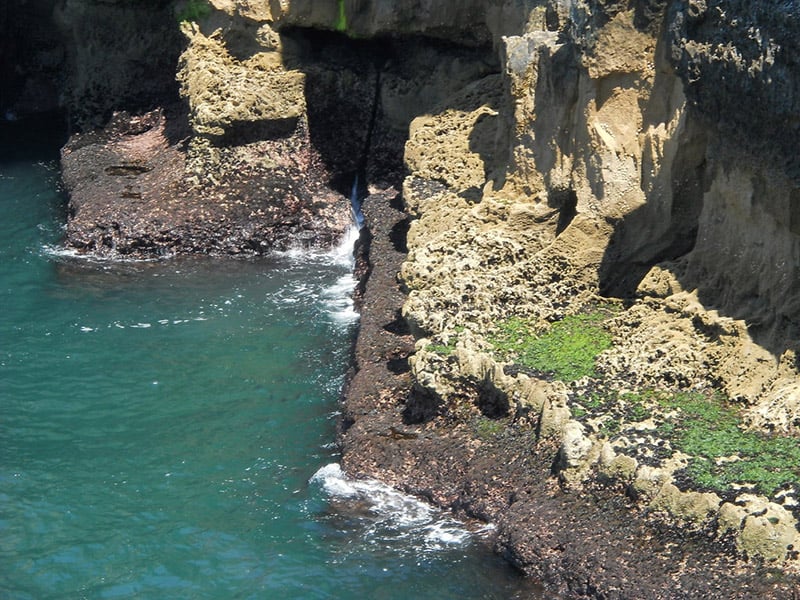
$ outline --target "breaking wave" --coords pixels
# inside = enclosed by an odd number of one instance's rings
[[[357,480],[347,477],[337,462],[322,467],[311,477],[310,484],[319,486],[327,498],[339,512],[355,518],[361,522],[364,540],[369,543],[383,545],[393,545],[397,542],[402,542],[402,548],[413,548],[415,552],[433,552],[447,548],[465,546],[492,529],[492,525],[473,527],[415,498],[400,492],[376,480]]]

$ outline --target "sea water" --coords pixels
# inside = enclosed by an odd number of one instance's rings
[[[295,252],[255,259],[176,258],[156,261],[104,261],[75,256],[61,249],[65,208],[53,152],[15,152],[7,136],[0,174],[0,599],[124,598],[332,598],[527,598],[534,594],[517,575],[490,553],[481,527],[469,526],[375,482],[352,482],[339,469],[334,441],[338,401],[358,320],[349,297],[353,284],[350,248],[328,253]]]

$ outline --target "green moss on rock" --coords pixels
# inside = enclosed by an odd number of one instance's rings
[[[763,433],[745,430],[737,410],[726,404],[721,396],[683,393],[663,398],[661,403],[667,407],[679,409],[679,415],[675,422],[674,436],[676,447],[692,457],[687,470],[689,476],[697,484],[708,489],[725,490],[733,483],[754,485],[757,491],[769,495],[782,484],[800,481],[800,446],[794,438],[761,434]]]
[[[518,317],[512,317],[498,324],[498,331],[490,340],[503,358],[514,361],[522,366],[552,375],[556,379],[567,382],[596,375],[595,366],[597,356],[612,345],[612,336],[602,324],[608,317],[607,313],[600,311],[568,316],[554,324],[546,331],[537,334],[530,320]]]
[[[207,0],[187,0],[177,14],[177,18],[179,22],[198,22],[207,17],[211,14],[211,6]]]
[[[347,18],[346,13],[345,0],[338,0],[338,13],[337,20],[335,24],[335,29],[344,34],[347,30]]]

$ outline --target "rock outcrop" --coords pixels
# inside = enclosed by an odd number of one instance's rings
[[[800,11],[792,2],[697,0],[477,0],[394,2],[379,0],[190,0],[134,6],[128,1],[62,2],[55,13],[66,44],[51,60],[68,68],[62,96],[80,132],[63,151],[64,178],[72,197],[67,242],[84,251],[139,256],[191,252],[260,253],[298,243],[328,243],[347,226],[353,181],[373,192],[371,229],[382,238],[370,263],[383,292],[366,301],[357,363],[365,372],[349,388],[342,437],[345,467],[355,474],[377,476],[448,508],[498,523],[498,547],[522,569],[574,597],[631,597],[670,588],[672,597],[786,597],[796,585],[800,479],[791,445],[800,428],[800,163],[797,157],[800,71],[796,61]],[[626,525],[637,537],[617,553],[600,548],[603,536],[623,537]],[[753,576],[756,562],[785,570],[787,579],[773,583]],[[38,81],[29,65],[14,82],[14,95]],[[644,540],[655,533],[688,547],[651,548]],[[777,454],[769,466],[752,466],[764,447]],[[91,24],[111,19],[111,38]],[[704,580],[699,563],[720,570]],[[571,342],[581,357],[564,357]]]
[[[57,14],[75,60],[65,87],[74,125],[85,129],[70,142],[63,156],[72,208],[66,243],[80,250],[110,255],[143,256],[185,252],[258,253],[295,244],[327,244],[342,234],[351,219],[348,198],[354,181],[400,187],[403,147],[410,121],[470,82],[498,69],[483,29],[471,33],[455,26],[472,41],[455,44],[444,35],[428,36],[442,21],[442,12],[433,6],[405,33],[382,42],[356,38],[370,15],[354,18],[355,30],[340,27],[333,15],[316,4],[238,3],[217,0],[137,8],[118,2],[60,7]],[[145,31],[131,52],[144,54],[159,35],[169,41],[159,60],[175,59],[181,98],[159,78],[168,70],[156,64],[157,58],[135,62],[150,67],[156,75],[149,79],[133,68],[109,75],[108,70],[121,61],[103,59],[102,50],[110,40],[82,35],[84,24],[112,17],[125,32]],[[158,145],[137,136],[137,126],[120,126],[123,115],[114,116],[102,135],[91,133],[93,119],[103,119],[115,102],[133,115],[155,97],[165,109],[160,112],[163,129]],[[170,44],[179,28],[186,43],[180,57],[173,55]],[[157,169],[161,189],[154,189],[147,174],[169,162],[171,169]],[[137,146],[138,157],[127,156],[120,148]],[[145,158],[144,148],[154,151]]]
[[[685,474],[695,459],[669,448],[662,424],[672,420],[650,404],[636,422],[622,398],[645,391],[703,394],[715,389],[740,406],[748,427],[767,433],[796,434],[798,389],[796,309],[798,235],[793,231],[791,206],[798,184],[789,146],[798,140],[792,122],[793,105],[777,91],[797,84],[790,58],[793,21],[760,11],[739,17],[736,7],[718,3],[571,2],[561,32],[534,31],[502,40],[503,86],[485,82],[470,105],[468,88],[439,110],[412,123],[405,156],[410,171],[403,194],[414,220],[409,231],[409,255],[401,274],[410,295],[403,311],[421,339],[411,364],[418,383],[440,402],[424,419],[453,418],[467,401],[482,411],[499,396],[507,398],[501,418],[538,415],[538,437],[561,439],[557,469],[563,485],[573,487],[614,480],[654,516],[690,528],[716,527],[720,540],[731,533],[741,554],[780,563],[795,556],[797,515],[783,514],[783,491],[770,488],[777,517],[756,522],[743,507],[735,527],[722,517],[750,502],[734,490],[754,486],[744,475],[726,493],[732,501],[726,503]],[[498,326],[510,319],[524,319],[532,337],[568,316],[594,312],[607,298],[623,298],[627,304],[605,323],[614,343],[599,356],[593,376],[568,383],[548,382],[553,373],[527,373],[498,349]],[[756,118],[742,126],[750,104],[769,113],[762,131]],[[582,415],[599,396],[606,405],[594,421]],[[539,383],[536,395],[530,392],[531,374]],[[796,475],[787,474],[784,483],[795,486]]]

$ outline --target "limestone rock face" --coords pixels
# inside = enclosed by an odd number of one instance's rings
[[[186,2],[39,1],[41,12],[52,12],[66,42],[62,53],[40,53],[36,61],[67,67],[62,96],[79,131],[63,151],[64,178],[72,197],[68,242],[84,251],[138,255],[180,252],[262,252],[299,242],[331,242],[349,224],[348,196],[357,178],[363,187],[401,190],[409,220],[393,232],[396,249],[409,249],[397,278],[407,296],[401,318],[418,341],[409,365],[414,387],[402,410],[407,425],[477,427],[523,426],[559,453],[559,480],[578,489],[595,477],[624,489],[644,508],[695,529],[718,522],[720,536],[733,535],[740,554],[776,562],[793,556],[795,516],[771,499],[725,501],[702,490],[683,490],[679,474],[691,460],[664,444],[648,455],[636,453],[659,435],[648,420],[613,411],[579,424],[576,406],[596,392],[647,390],[721,392],[743,409],[748,427],[781,435],[800,432],[800,268],[800,89],[800,10],[791,2],[699,0],[423,0],[391,2],[380,0],[211,0],[192,21],[177,25]],[[568,316],[585,315],[609,301],[619,309],[607,323],[613,344],[597,358],[594,375],[566,382],[510,359],[497,342],[502,323],[521,318],[537,335]],[[624,439],[604,440],[614,428],[626,427]]]
[[[3,83],[0,89],[0,114],[4,119],[7,115],[23,118],[27,115],[55,110],[59,104],[59,82],[62,77],[64,61],[67,49],[60,43],[58,28],[51,18],[56,0],[28,3],[27,10],[19,10],[7,3],[0,12],[0,79]]]
[[[217,36],[208,37],[187,25],[186,30],[190,38],[189,48],[183,55],[179,77],[182,84],[182,93],[189,102],[191,123],[195,134],[222,142],[243,134],[253,140],[292,131],[306,112],[304,88],[306,79],[301,72],[283,69],[281,56],[277,48],[264,49],[241,61],[236,60]]]
[[[358,174],[362,189],[369,183],[400,186],[403,145],[411,119],[427,112],[465,86],[497,70],[497,61],[489,48],[492,36],[511,27],[528,27],[528,21],[515,18],[526,12],[526,4],[454,7],[431,3],[421,11],[404,4],[273,2],[215,0],[209,4],[159,2],[148,15],[123,2],[98,5],[68,3],[59,9],[62,30],[80,56],[68,79],[74,123],[85,130],[103,122],[114,103],[135,108],[156,97],[147,90],[160,90],[161,104],[174,107],[164,113],[171,153],[184,169],[175,168],[164,187],[183,204],[208,208],[194,212],[225,224],[210,226],[185,244],[176,241],[185,224],[178,212],[157,207],[163,194],[140,192],[151,188],[142,172],[128,171],[128,187],[92,175],[90,153],[106,168],[101,157],[115,151],[95,146],[93,155],[85,141],[74,140],[65,156],[71,181],[96,181],[94,185],[71,186],[73,220],[68,230],[68,242],[82,251],[156,253],[199,251],[207,241],[215,251],[260,252],[294,243],[328,243],[345,229],[351,216],[346,199]],[[107,17],[120,24],[119,40],[143,27],[147,33],[130,45],[132,54],[147,53],[154,39],[174,40],[179,29],[185,45],[180,58],[163,51],[159,60],[176,60],[181,99],[189,108],[184,120],[174,92],[130,69],[111,76],[99,61],[112,40],[82,29]],[[281,233],[267,234],[260,219],[265,216]],[[114,218],[102,219],[103,206],[117,206]],[[241,216],[231,220],[225,211],[232,205]],[[149,199],[133,206],[130,194]],[[366,38],[391,34],[391,40],[373,41]],[[95,90],[105,105],[90,102]],[[159,19],[158,27],[148,25],[147,18]],[[158,67],[159,76],[175,70]],[[104,231],[114,231],[112,244]],[[277,218],[282,206],[286,208],[284,218]]]
[[[214,159],[198,159],[196,147],[188,156],[176,139],[174,116],[155,111],[137,117],[117,112],[104,130],[73,136],[62,150],[62,175],[70,197],[71,216],[66,233],[70,245],[77,250],[106,257],[150,258],[186,254],[258,254],[299,246],[330,248],[350,225],[349,201],[326,186],[308,152],[308,140],[301,133],[271,142],[254,143],[243,148],[203,148],[213,153]],[[202,178],[195,178],[197,165],[203,165]]]
[[[441,111],[413,122],[406,156],[411,175],[406,184],[406,202],[417,219],[410,230],[411,255],[402,273],[411,292],[406,312],[411,321],[431,334],[466,320],[522,313],[554,321],[562,315],[561,305],[578,311],[584,289],[605,295],[642,298],[642,302],[619,319],[617,348],[600,357],[603,372],[646,386],[718,386],[732,398],[749,404],[752,423],[789,430],[797,412],[790,389],[798,385],[797,370],[786,372],[799,336],[796,323],[800,284],[796,267],[800,238],[792,226],[796,179],[788,162],[794,154],[777,148],[761,153],[762,132],[743,145],[733,133],[745,107],[766,95],[779,99],[776,76],[792,81],[786,57],[796,42],[781,45],[794,23],[757,11],[742,18],[751,26],[746,37],[736,16],[744,8],[737,3],[721,16],[716,3],[635,3],[630,9],[613,2],[572,2],[566,35],[536,30],[502,40],[503,94],[487,94],[467,112]],[[790,100],[771,100],[758,107],[773,111],[767,122],[793,110]],[[521,206],[530,219],[524,234],[511,225]],[[490,151],[475,152],[477,137],[496,140]],[[725,27],[733,29],[728,50],[718,45]],[[706,71],[711,82],[729,78],[734,84],[702,85]],[[797,135],[785,128],[777,139],[797,141]],[[726,103],[737,104],[730,121],[724,121]],[[573,297],[562,304],[552,300],[568,289]],[[489,246],[483,241],[489,230],[494,241]],[[770,159],[779,149],[785,160]]]
[[[782,23],[760,2],[754,11],[737,2],[575,2],[551,7],[550,16],[562,26],[561,32],[528,30],[500,40],[501,74],[469,85],[429,114],[414,119],[406,149],[405,202],[413,218],[408,235],[409,254],[400,274],[409,294],[403,313],[428,350],[440,344],[456,347],[458,360],[417,362],[415,374],[423,389],[447,368],[448,389],[441,389],[445,403],[468,399],[479,405],[481,382],[470,374],[463,352],[479,352],[503,363],[493,339],[500,323],[514,316],[540,327],[596,305],[602,297],[625,297],[630,305],[609,323],[614,345],[599,356],[596,369],[603,382],[624,390],[719,390],[741,406],[749,427],[797,434],[800,379],[797,364],[800,237],[793,223],[798,181],[790,145],[798,143],[793,92],[800,73],[790,59],[798,31],[793,8],[781,8]],[[574,487],[593,477],[593,467],[604,478],[630,484],[631,494],[652,511],[688,528],[703,528],[728,509],[715,494],[684,489],[672,481],[675,472],[688,466],[654,468],[599,442],[597,435],[617,417],[600,420],[592,432],[560,415],[554,422],[554,405],[545,392],[534,407],[540,430],[560,438],[560,480]],[[736,546],[743,555],[779,562],[791,556],[794,517],[746,514],[735,527]],[[520,386],[515,376],[493,377],[497,389],[515,398]],[[589,393],[579,380],[567,390],[565,406]],[[632,426],[627,449],[652,435]],[[740,128],[746,114],[759,114],[762,109],[770,112],[761,131],[756,117]],[[520,366],[505,364],[503,372],[520,372]]]
[[[800,88],[794,58],[800,49],[797,31],[800,24],[800,7],[791,2],[762,2],[707,0],[691,0],[671,7],[668,36],[672,61],[686,86],[687,98],[705,120],[757,155],[762,155],[780,169],[788,171],[794,180],[800,173],[800,161],[795,150],[800,130],[796,117],[800,109]]]

